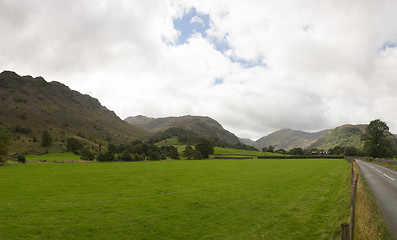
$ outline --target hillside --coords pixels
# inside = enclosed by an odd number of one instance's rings
[[[283,129],[278,131],[277,131],[259,139],[255,143],[254,141],[254,146],[259,149],[261,149],[270,145],[274,146],[278,149],[283,149],[288,150],[299,147],[302,148],[306,148],[312,144],[317,140],[324,134],[330,130],[324,130],[319,132],[311,133],[300,131],[288,129]]]
[[[110,141],[114,143],[120,143],[136,139],[146,139],[150,135],[145,130],[123,121],[116,114],[100,104],[98,100],[87,95],[80,94],[79,92],[70,90],[68,87],[58,82],[47,82],[42,77],[20,76],[14,72],[6,71],[0,73],[0,122],[13,131],[14,139],[14,144],[11,151],[29,152],[38,147],[40,138],[43,130],[48,130],[55,142],[51,151],[61,151],[65,149],[65,140],[69,137],[75,137],[85,144],[93,148],[97,148],[101,145],[105,145]]]
[[[360,139],[365,130],[366,125],[351,125],[347,124],[349,125],[345,125],[335,128],[334,130],[330,131],[325,134],[315,142],[308,147],[311,148],[315,148],[319,149],[326,150],[333,148],[336,146],[346,147],[349,146],[353,146],[358,148],[362,148],[363,144]]]
[[[201,136],[216,138],[225,141],[229,143],[235,144],[240,142],[238,138],[232,133],[226,130],[216,121],[209,117],[195,116],[168,117],[164,118],[151,118],[144,116],[138,115],[140,116],[130,117],[126,118],[125,121],[153,132],[163,131],[172,128],[179,128],[187,130],[195,133]]]

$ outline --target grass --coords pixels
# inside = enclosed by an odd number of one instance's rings
[[[339,239],[340,222],[346,222],[349,203],[349,164],[343,160],[289,160],[221,160],[100,163],[40,164],[24,164],[0,167],[2,195],[0,199],[0,239]]]
[[[236,155],[245,155],[264,156],[264,153],[259,151],[239,150],[241,149],[224,148],[216,147],[214,149],[214,154],[219,154]]]
[[[30,154],[25,156],[26,160],[28,161],[32,161],[36,162],[40,161],[44,161],[44,160],[48,162],[55,161],[70,161],[68,160],[78,161],[80,160],[80,156],[75,154],[72,152],[67,152],[63,153],[49,153],[41,155],[32,155]]]

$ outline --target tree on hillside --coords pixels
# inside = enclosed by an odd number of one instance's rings
[[[50,146],[52,142],[52,138],[48,132],[46,131],[48,130],[44,130],[42,134],[41,141],[41,146],[44,147],[48,147]]]
[[[67,141],[67,151],[74,152],[72,153],[78,154],[83,147],[84,147],[83,144],[76,139],[74,138],[68,138]]]
[[[81,151],[81,155],[80,159],[85,160],[89,160],[91,161],[95,159],[95,155],[88,149],[90,148],[85,148]]]
[[[200,142],[200,143],[196,145],[195,149],[199,151],[201,154],[203,158],[209,158],[209,155],[214,153],[214,144],[209,140],[205,138],[203,138]]]
[[[4,127],[0,127],[0,165],[3,165],[4,163],[4,161],[2,159],[3,156],[7,155],[9,147],[10,147],[11,143],[11,136],[7,129]]]
[[[389,132],[389,128],[386,123],[378,119],[372,121],[366,126],[364,134],[361,136],[361,140],[364,141],[364,150],[368,156],[375,157],[373,158],[379,157],[383,158],[392,157],[393,153],[393,149],[392,145],[387,136]]]

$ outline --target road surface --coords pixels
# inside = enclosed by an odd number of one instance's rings
[[[376,198],[390,228],[395,238],[397,238],[397,171],[392,170],[382,166],[358,160],[356,160],[362,174],[365,178],[370,188],[374,194]]]

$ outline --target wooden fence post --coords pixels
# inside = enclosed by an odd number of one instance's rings
[[[349,231],[349,224],[347,223],[342,223],[341,226],[341,240],[348,240],[350,236]]]

